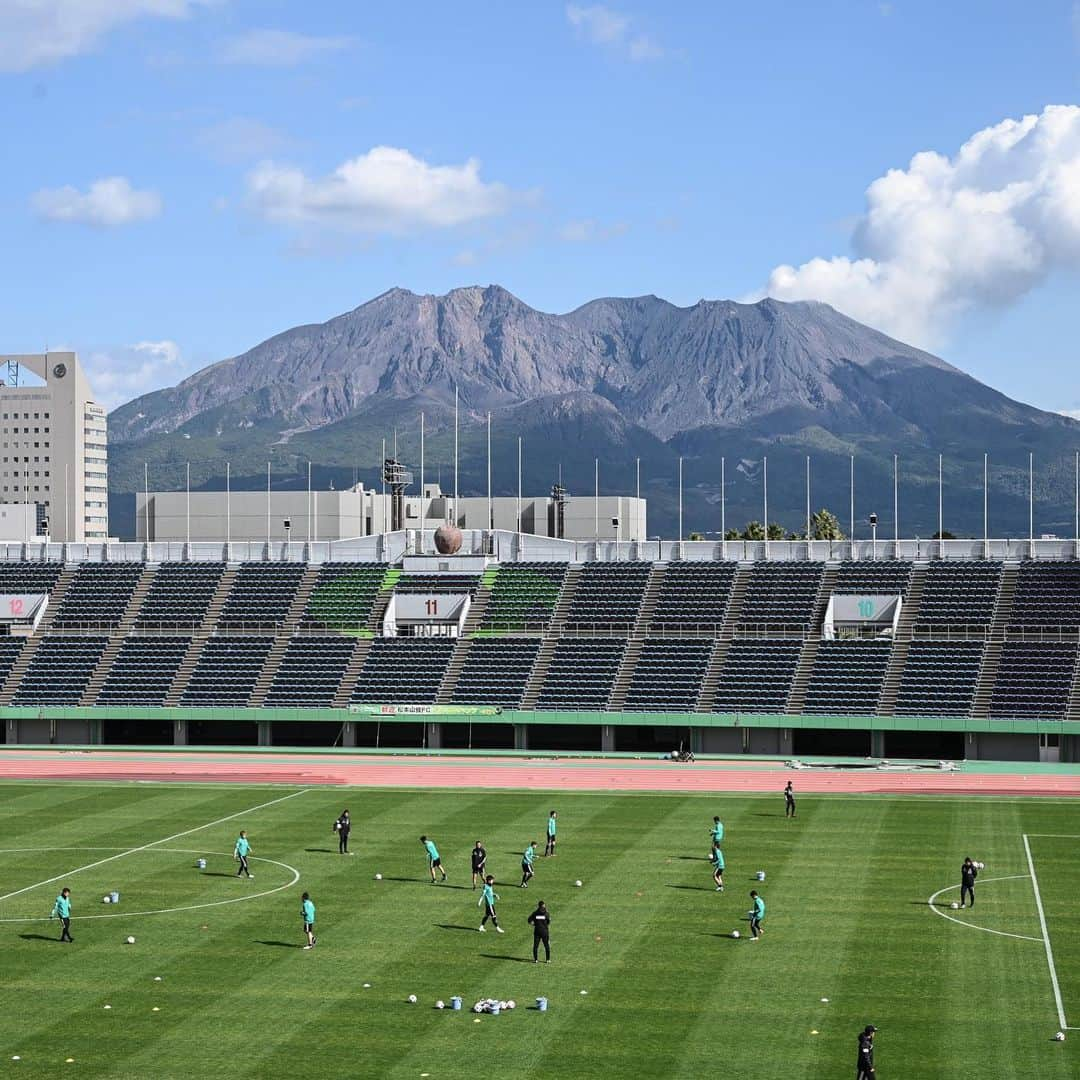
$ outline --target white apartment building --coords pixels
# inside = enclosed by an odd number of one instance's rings
[[[38,531],[46,531],[55,542],[102,542],[108,539],[107,430],[105,410],[93,400],[91,388],[75,354],[71,352],[50,352],[46,354],[0,356],[0,373],[17,365],[43,380],[45,385],[27,386],[0,385],[0,504],[35,505]],[[35,515],[8,516],[22,522],[23,531],[29,533]],[[0,537],[9,540],[33,539],[31,535]]]

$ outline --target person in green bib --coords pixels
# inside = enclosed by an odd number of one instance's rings
[[[766,909],[764,900],[755,890],[751,890],[750,895],[753,906],[749,914],[752,937],[752,941],[756,940],[761,936],[763,932],[761,924],[765,916]]]
[[[490,919],[498,933],[505,933],[499,925],[494,905],[499,896],[494,892],[494,879],[492,875],[486,875],[481,898],[477,906],[484,906],[484,914],[479,929],[480,933],[486,931],[486,923]]]
[[[70,933],[71,905],[70,900],[71,893],[69,888],[65,887],[57,897],[55,901],[52,916],[60,919],[62,927],[60,941],[74,943]]]
[[[419,838],[428,856],[429,868],[432,884],[436,884],[436,869],[441,873],[441,881],[446,881],[447,875],[441,864],[441,859],[437,848],[433,840],[424,835]]]
[[[520,886],[522,888],[527,888],[529,880],[534,876],[533,864],[536,854],[536,841],[530,841],[528,845],[523,853],[521,866],[522,870],[522,880]]]
[[[719,817],[714,817],[711,832],[711,838],[714,843],[722,843],[724,836],[724,827]]]
[[[301,912],[303,924],[303,930],[307,938],[307,943],[302,947],[306,950],[310,950],[315,946],[317,939],[314,932],[315,928],[316,908],[307,891],[302,894]]]
[[[243,874],[246,874],[248,878],[252,878],[248,865],[248,857],[251,850],[251,846],[246,835],[246,831],[241,830],[234,848],[234,859],[239,862],[239,866],[236,876],[239,877]]]
[[[714,841],[713,849],[711,853],[710,858],[713,868],[713,878],[716,885],[716,891],[720,892],[724,892],[723,874],[725,867],[725,862],[719,841]]]
[[[546,857],[555,855],[557,822],[557,813],[553,808],[550,812],[547,824],[547,837],[544,855]]]

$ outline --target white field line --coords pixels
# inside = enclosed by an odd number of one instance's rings
[[[33,890],[65,879],[81,872],[95,868],[125,857],[172,841],[258,811],[306,793],[312,789],[305,789],[245,810],[155,841],[132,848],[53,877],[0,896],[0,903]]]
[[[978,925],[956,917],[940,909],[936,905],[937,898],[942,894],[952,890],[960,889],[960,885],[950,885],[939,890],[930,897],[927,902],[935,913],[945,919],[966,927],[999,936],[1042,943],[1043,938],[996,930]],[[1026,879],[1029,875],[1023,874],[1002,877],[983,879],[982,884],[984,885],[999,881]]]
[[[1055,964],[1037,877],[1027,834],[1023,834],[1023,841],[1041,928],[1054,998],[1056,1005],[1059,1023],[1062,1029],[1068,1028]]]

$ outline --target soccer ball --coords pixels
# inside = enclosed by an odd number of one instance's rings
[[[126,943],[130,945],[134,945],[136,940],[134,936],[128,936],[126,939]]]
[[[976,868],[981,870],[985,868],[985,863],[980,861],[975,863]]]
[[[1055,1035],[1055,1041],[1065,1041],[1065,1033],[1062,1031],[1058,1031]]]
[[[111,902],[111,896],[106,894],[103,898],[103,903],[106,904],[110,904]]]
[[[513,999],[506,1002],[506,1009],[512,1010],[516,1008],[516,1003]]]
[[[410,1004],[414,1004],[417,1003],[417,996],[414,994],[410,994],[407,999]]]
[[[580,880],[575,880],[575,887],[582,887],[582,881]]]
[[[382,880],[382,876],[380,872],[375,875],[375,880],[380,881]]]
[[[435,1008],[441,1010],[445,1008],[445,1004],[442,1000],[438,1000],[435,1004]]]
[[[950,904],[951,909],[956,910],[960,909],[959,908],[959,904],[955,901]]]
[[[739,939],[741,936],[740,931],[736,929],[732,931],[731,936],[734,939]]]

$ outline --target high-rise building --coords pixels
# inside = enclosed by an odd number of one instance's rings
[[[0,356],[0,375],[24,368],[45,382],[40,386],[0,385],[0,503],[35,505],[38,531],[46,531],[55,542],[104,542],[108,537],[107,431],[105,410],[93,400],[91,388],[76,355],[70,351],[30,355]],[[24,531],[30,532],[31,515],[25,515]],[[33,539],[32,535],[4,539]]]

